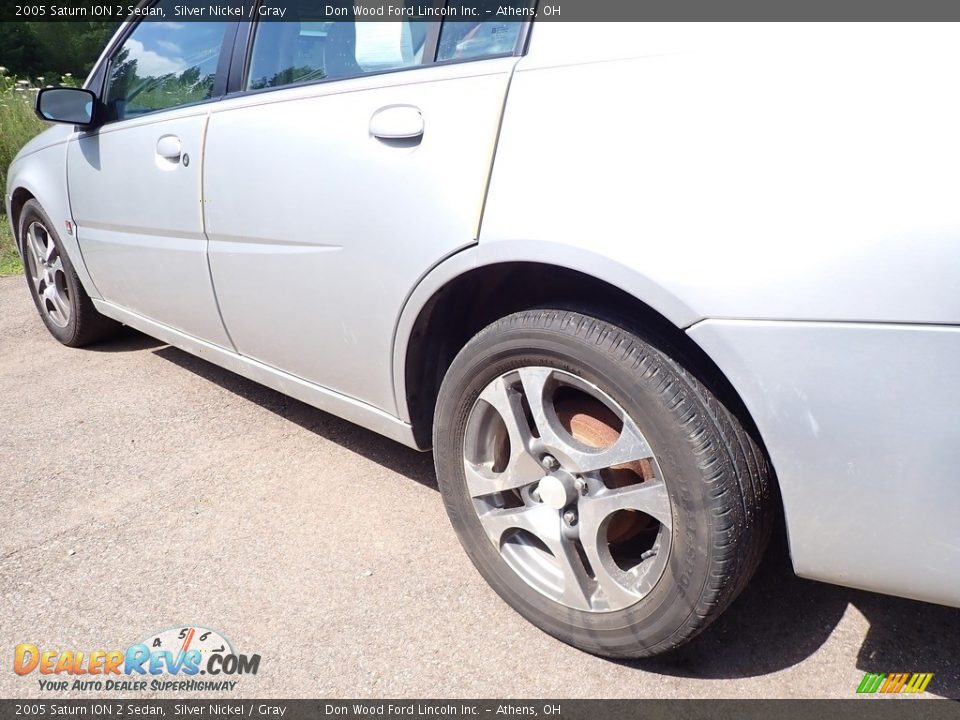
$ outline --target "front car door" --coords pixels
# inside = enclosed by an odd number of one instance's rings
[[[394,328],[406,298],[421,277],[443,258],[476,241],[485,192],[506,92],[525,27],[515,22],[430,23],[344,21],[263,23],[254,28],[249,57],[242,63],[239,87],[212,110],[206,148],[204,187],[211,270],[224,322],[239,353],[394,414],[396,410],[390,367]]]
[[[225,69],[220,56],[228,56],[235,26],[225,22],[165,22],[147,19],[130,28],[105,61],[103,88],[99,88],[105,115],[102,126],[79,135],[69,144],[67,169],[72,211],[83,259],[93,281],[105,301],[213,343],[229,348],[229,342],[216,308],[207,262],[201,195],[202,150],[210,103],[225,86]],[[174,0],[162,0],[155,4],[173,17]]]

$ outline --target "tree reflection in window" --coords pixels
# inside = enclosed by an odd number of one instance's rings
[[[109,119],[119,120],[210,99],[214,86],[219,57],[227,24],[222,22],[142,22],[125,41],[112,62],[105,98]]]

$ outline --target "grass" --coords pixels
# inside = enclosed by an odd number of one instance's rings
[[[15,248],[11,231],[5,214],[0,213],[0,277],[19,274],[23,272],[23,267],[18,253]]]
[[[46,124],[37,117],[33,109],[37,89],[46,82],[46,78],[23,79],[8,74],[6,68],[0,66],[0,191],[6,187],[6,177],[8,168],[15,155],[25,143],[45,128]],[[19,256],[14,246],[7,219],[0,204],[0,276],[16,274],[23,271]],[[59,85],[75,85],[72,77],[68,75],[59,77]]]
[[[43,79],[37,77],[35,85],[28,80],[9,75],[4,67],[0,67],[0,188],[6,187],[6,172],[14,156],[25,143],[45,128],[46,124],[37,117],[33,109],[38,84],[43,83]],[[65,76],[63,79],[69,81]]]

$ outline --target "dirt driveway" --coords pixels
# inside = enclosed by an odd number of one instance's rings
[[[514,614],[485,586],[462,552],[442,510],[429,454],[420,454],[133,332],[93,350],[72,350],[59,346],[41,327],[21,277],[0,279],[0,652],[0,697],[37,696],[37,673],[18,678],[8,664],[18,643],[31,642],[44,648],[83,650],[123,648],[165,628],[195,623],[221,631],[239,652],[261,654],[259,673],[239,679],[234,695],[246,697],[851,697],[864,672],[934,672],[929,693],[960,697],[960,611],[798,580],[790,573],[783,540],[776,542],[754,582],[726,615],[698,640],[671,658],[639,663],[616,663],[585,655],[546,636]]]

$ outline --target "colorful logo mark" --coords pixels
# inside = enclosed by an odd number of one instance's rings
[[[921,693],[925,691],[933,677],[933,673],[893,673],[889,674],[881,673],[866,673],[857,689],[857,694],[870,694],[881,693],[885,694],[906,693]]]
[[[254,675],[259,671],[260,655],[235,654],[230,642],[220,633],[205,627],[187,626],[152,633],[140,642],[123,649],[85,651],[81,650],[44,649],[34,643],[20,643],[14,649],[13,670],[17,675],[26,676],[37,672],[40,690],[146,690],[165,690],[169,689],[200,690],[233,689],[237,682],[224,676]],[[189,682],[160,682],[151,679],[164,676],[185,676]],[[120,680],[113,677],[126,675],[144,680]],[[192,680],[197,675],[209,677],[204,681]],[[64,676],[78,676],[69,683]]]

